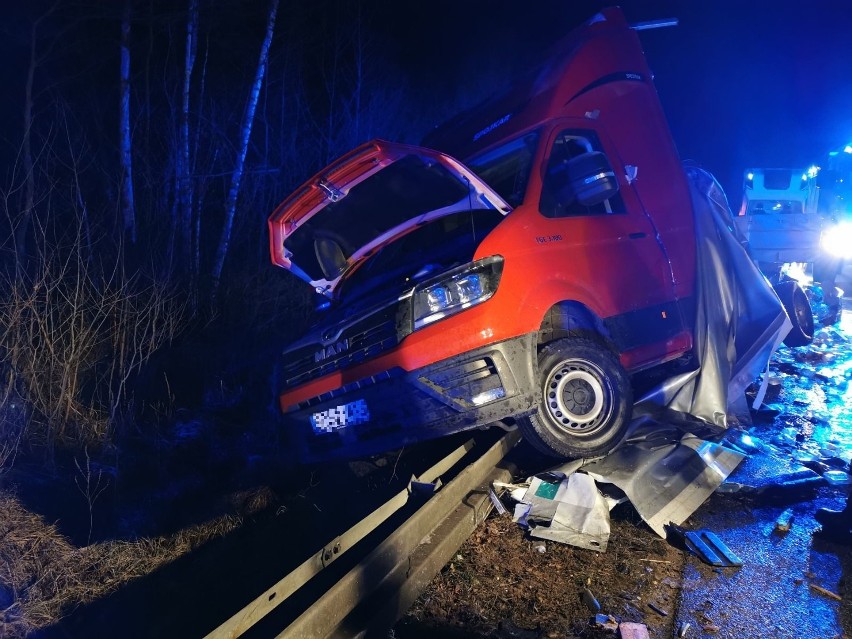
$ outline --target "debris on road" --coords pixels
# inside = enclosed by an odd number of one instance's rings
[[[684,434],[677,428],[664,429],[664,425],[654,422],[646,422],[635,429],[627,441],[608,456],[584,465],[582,469],[599,482],[611,483],[621,489],[644,521],[661,537],[666,538],[665,526],[672,522],[680,526],[713,493],[740,463],[746,455],[725,446],[705,440],[688,433]]]
[[[810,583],[809,586],[810,589],[821,594],[838,601],[843,601],[843,598],[837,594],[822,587],[818,585]]]
[[[592,612],[597,613],[601,611],[601,605],[597,599],[591,591],[585,586],[582,593],[582,598],[583,602]]]
[[[743,565],[743,561],[716,535],[711,531],[707,530],[689,531],[673,524],[666,527],[671,541],[700,558],[703,562],[716,567],[739,567]]]
[[[789,508],[784,510],[775,523],[775,530],[779,532],[785,533],[790,530],[794,517],[793,509]]]
[[[512,519],[536,538],[546,539],[605,553],[610,532],[609,511],[617,504],[628,500],[647,524],[662,538],[667,538],[666,527],[669,523],[681,524],[717,489],[744,458],[744,453],[681,431],[679,427],[665,425],[643,417],[635,422],[626,441],[607,456],[591,460],[573,460],[532,477],[524,484],[511,486],[511,497],[517,501]],[[618,498],[604,496],[595,483],[614,486],[626,496]]]
[[[619,629],[619,623],[613,616],[601,613],[597,613],[591,620],[592,627],[599,630],[614,632]]]
[[[515,509],[514,521],[528,529],[532,537],[551,540],[600,552],[606,551],[610,532],[609,511],[612,506],[596,488],[594,480],[584,473],[574,473],[567,476],[563,473],[552,472],[539,475],[531,478],[529,487],[525,489]]]
[[[620,636],[620,639],[649,639],[649,635],[647,627],[645,624],[632,622],[621,622],[618,628]]]
[[[505,507],[492,486],[489,489],[488,495],[491,502],[496,512],[500,515],[504,515],[508,514],[508,510]]]

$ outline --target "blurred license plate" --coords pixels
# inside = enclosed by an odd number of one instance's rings
[[[370,418],[369,411],[365,400],[357,400],[330,409],[312,414],[310,419],[313,430],[318,433],[330,433],[345,427],[361,424],[368,422]]]

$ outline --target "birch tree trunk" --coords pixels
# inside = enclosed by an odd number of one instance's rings
[[[195,184],[193,184],[193,211],[190,218],[194,220],[194,234],[195,240],[193,250],[191,271],[196,278],[200,274],[201,256],[201,215],[200,208],[202,196],[196,197]],[[201,69],[200,86],[198,93],[198,101],[196,122],[202,122],[203,108],[205,94],[208,59],[210,46],[208,37],[205,42],[204,57]],[[190,167],[191,175],[195,172],[198,159],[201,129],[200,124],[196,126],[192,149],[192,161]]]
[[[257,104],[265,75],[268,61],[268,55],[274,29],[279,0],[272,0],[268,18],[266,34],[262,46],[256,73],[242,122],[240,140],[235,167],[231,177],[231,181],[226,206],[224,224],[215,259],[212,277],[212,296],[215,303],[220,284],[221,275],[230,244],[233,221],[243,173],[245,161]]]
[[[121,177],[120,198],[124,232],[129,235],[131,243],[136,243],[136,227],[134,197],[132,173],[132,148],[130,118],[130,40],[131,18],[131,0],[125,0],[121,26],[120,85],[120,121],[119,126]]]
[[[187,27],[186,50],[184,70],[179,142],[180,146],[177,163],[177,179],[180,222],[179,226],[177,254],[183,256],[183,263],[189,267],[191,272],[194,271],[194,261],[191,257],[194,253],[193,243],[198,241],[193,235],[193,184],[191,176],[190,133],[190,97],[191,81],[197,49],[198,13],[198,0],[190,0]]]

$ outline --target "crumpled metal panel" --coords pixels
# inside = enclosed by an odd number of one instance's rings
[[[728,427],[728,414],[744,394],[745,390],[766,368],[772,354],[792,327],[780,299],[750,257],[736,228],[724,192],[711,174],[697,167],[687,165],[686,173],[689,180],[695,219],[697,259],[696,294],[697,303],[694,336],[695,352],[700,368],[696,371],[667,379],[637,402],[637,413],[652,412],[660,406],[690,414],[722,429]]]

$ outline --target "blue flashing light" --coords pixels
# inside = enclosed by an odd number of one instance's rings
[[[817,165],[813,165],[807,169],[807,175],[809,178],[813,178],[817,177],[818,173],[819,172],[821,167],[815,166]]]
[[[844,153],[848,154],[852,154],[852,145],[846,145],[843,150]]]
[[[747,179],[749,180],[753,180],[754,178],[754,174],[753,172],[749,172],[747,175]]]
[[[833,157],[838,155],[840,153],[837,151],[830,151],[829,154],[830,157]]]

